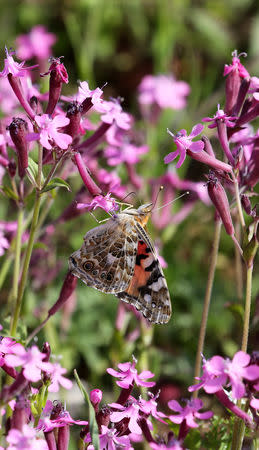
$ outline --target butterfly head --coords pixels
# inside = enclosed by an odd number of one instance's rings
[[[124,213],[126,213],[135,217],[136,220],[140,223],[142,227],[145,227],[150,217],[152,209],[152,203],[147,203],[149,204],[145,204],[141,205],[138,209],[129,209],[124,211]]]

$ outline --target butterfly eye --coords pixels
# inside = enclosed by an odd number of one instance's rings
[[[85,263],[84,261],[83,267],[85,271],[91,271],[94,265],[93,264],[91,261],[86,261]]]
[[[106,279],[108,282],[112,281],[113,277],[111,273],[109,273],[106,275]]]

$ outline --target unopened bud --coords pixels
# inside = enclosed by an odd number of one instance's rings
[[[109,406],[108,405],[104,405],[98,413],[96,417],[99,429],[101,429],[101,425],[103,425],[107,427],[109,425],[110,419],[111,410]]]
[[[202,138],[203,143],[204,141],[204,150],[211,156],[215,158],[216,158],[215,155],[213,148],[209,139],[207,136],[203,135]]]
[[[68,75],[65,66],[61,63],[59,58],[53,58],[51,65],[48,72],[44,75],[50,73],[49,92],[49,99],[46,111],[46,114],[52,114],[56,106],[60,96],[63,83],[68,83]]]
[[[79,134],[81,115],[81,106],[76,102],[72,102],[68,107],[66,116],[70,119],[70,123],[65,128],[64,132],[68,134],[73,138]]]
[[[38,115],[42,114],[42,112],[43,112],[41,104],[36,96],[34,96],[30,98],[30,102],[29,102],[31,107],[37,116]]]
[[[49,317],[56,313],[70,297],[74,290],[75,290],[77,282],[77,278],[69,271],[67,274],[62,286],[61,291],[59,297],[57,301],[48,312],[48,317]]]
[[[90,392],[90,400],[95,410],[95,412],[98,412],[98,406],[100,403],[102,399],[102,391],[99,389],[95,389]]]
[[[227,233],[231,236],[234,236],[234,229],[232,221],[228,199],[225,191],[223,187],[216,177],[214,173],[210,173],[209,177],[208,186],[208,193],[211,200],[219,214]]]
[[[26,400],[24,396],[21,396],[16,399],[16,401],[13,413],[11,420],[11,428],[15,428],[21,431],[23,427],[24,424],[28,423],[28,416],[27,411],[29,407],[29,403],[28,400]]]
[[[26,139],[26,135],[28,130],[28,127],[26,121],[20,118],[14,118],[8,128],[9,129],[11,138],[15,146],[17,151],[18,161],[18,171],[20,178],[23,178],[26,172],[28,165],[28,143]]]

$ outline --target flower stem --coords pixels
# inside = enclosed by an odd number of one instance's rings
[[[36,190],[36,196],[33,215],[31,225],[29,238],[26,251],[25,256],[21,278],[18,290],[14,312],[11,323],[10,335],[15,336],[17,328],[18,321],[21,309],[24,292],[27,280],[28,270],[34,243],[34,239],[37,227],[41,200],[40,192]]]
[[[252,281],[253,263],[247,267],[246,288],[245,310],[244,315],[243,333],[242,338],[241,350],[245,352],[247,351],[248,338],[249,332],[250,311],[251,305],[251,301]],[[244,435],[245,429],[245,424],[237,418],[234,425],[233,433],[232,444],[231,450],[241,450],[243,442]]]
[[[245,222],[243,214],[241,202],[240,197],[239,189],[238,185],[238,181],[235,175],[233,174],[234,185],[235,191],[236,202],[239,216],[240,222],[243,229],[245,226]]]
[[[242,260],[240,252],[235,246],[235,262],[236,282],[237,299],[241,300],[243,296],[243,280],[242,261]],[[235,228],[236,230],[237,241],[240,242],[241,236],[241,231],[240,224],[238,221]]]
[[[23,224],[24,212],[22,208],[23,207],[19,207],[18,212],[17,224],[17,228],[15,252],[14,269],[13,276],[13,280],[12,295],[13,301],[16,301],[18,293],[19,279],[20,268],[21,254],[21,244],[22,236]]]
[[[215,224],[215,228],[213,241],[212,246],[212,253],[210,261],[209,271],[205,295],[204,302],[202,317],[199,336],[197,351],[196,355],[195,370],[194,377],[200,377],[201,360],[203,351],[206,332],[207,323],[208,315],[210,304],[212,290],[214,279],[217,260],[218,251],[221,231],[221,220],[216,220]],[[192,396],[197,397],[198,393],[196,390]]]

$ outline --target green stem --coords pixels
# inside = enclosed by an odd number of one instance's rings
[[[195,378],[200,376],[200,372],[202,355],[204,347],[208,315],[210,304],[212,289],[214,281],[215,271],[216,267],[219,244],[220,239],[221,227],[222,222],[218,219],[215,224],[215,228],[213,241],[212,246],[212,253],[210,261],[209,271],[205,295],[204,302],[202,317],[199,336],[196,357],[195,368],[195,372],[194,374]],[[192,396],[196,397],[198,392],[196,390]]]
[[[240,221],[242,228],[245,228],[245,222],[243,214],[241,202],[240,198],[240,194],[239,190],[238,181],[234,174],[233,176],[235,192],[236,203],[238,211]]]
[[[15,306],[14,313],[11,324],[11,335],[15,337],[19,317],[21,309],[24,292],[27,280],[28,270],[34,243],[34,239],[37,227],[39,214],[41,197],[39,191],[36,191],[36,196],[33,215],[31,225],[29,238],[26,250],[25,256],[21,278],[20,283],[18,289],[18,293]]]
[[[242,338],[241,350],[245,352],[247,351],[248,338],[249,332],[250,313],[251,305],[252,279],[253,264],[247,267],[246,288],[245,310],[244,315],[243,333]],[[231,450],[241,450],[243,442],[245,430],[245,426],[244,422],[237,418],[235,422],[233,430],[232,445]]]
[[[43,153],[43,149],[41,145],[39,143],[38,150],[38,166],[37,183],[38,189],[41,190],[42,174],[42,165]]]
[[[13,280],[12,297],[14,302],[16,301],[18,293],[19,277],[20,270],[21,250],[22,236],[23,226],[24,212],[21,206],[18,210],[17,227],[16,239],[15,256],[14,265]]]
[[[7,274],[11,265],[12,261],[12,255],[8,253],[4,261],[0,271],[0,289],[1,289],[5,280]]]

